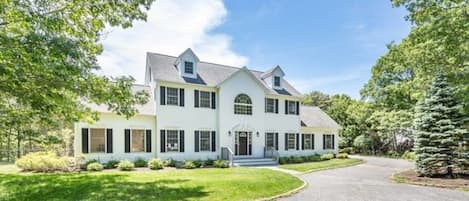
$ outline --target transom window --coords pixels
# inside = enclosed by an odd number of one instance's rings
[[[91,128],[90,131],[90,153],[104,153],[105,151],[105,129],[103,128]]]
[[[310,150],[314,149],[314,134],[303,134],[303,149],[307,150],[310,149]]]
[[[191,62],[185,61],[184,64],[184,72],[187,74],[193,74],[193,62]]]
[[[296,101],[288,101],[288,114],[294,114],[298,113],[296,111],[297,108],[296,107]]]
[[[131,152],[144,152],[145,148],[145,137],[144,130],[142,129],[132,129],[131,132]]]
[[[179,152],[179,134],[178,130],[167,130],[166,137],[166,151],[169,152]]]
[[[266,109],[265,107],[265,112],[269,113],[273,113],[277,112],[274,110],[276,109],[275,106],[275,99],[267,98],[266,97],[265,105]]]
[[[278,76],[274,76],[274,86],[276,87],[280,87],[280,77]]]
[[[296,149],[296,134],[292,133],[287,134],[288,137],[287,138],[288,142],[287,143],[289,151],[291,148],[292,150]]]
[[[240,94],[235,98],[234,109],[234,113],[237,114],[248,115],[252,115],[252,103],[250,97],[245,94]]]
[[[178,88],[175,88],[167,87],[166,91],[167,93],[167,97],[166,104],[169,105],[178,105],[179,95],[178,90],[179,92]]]
[[[201,107],[210,108],[211,101],[211,97],[210,92],[204,91],[200,91],[200,99],[199,106]]]
[[[200,151],[211,151],[211,146],[210,131],[200,131]]]
[[[324,137],[324,149],[334,149],[334,136],[330,134],[325,134]]]

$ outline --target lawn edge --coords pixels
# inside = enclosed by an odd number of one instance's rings
[[[333,169],[343,168],[357,165],[362,164],[366,162],[364,159],[360,158],[352,158],[355,159],[361,160],[354,163],[353,163],[342,165],[330,167],[322,168],[311,170],[310,170],[303,172],[295,170],[296,171],[300,173],[297,175],[302,175],[314,172],[326,170]],[[292,169],[290,169],[279,167],[280,168],[290,170]]]
[[[452,188],[447,186],[435,184],[432,184],[423,182],[419,182],[413,181],[401,176],[398,175],[401,173],[407,171],[412,170],[412,168],[404,170],[396,172],[395,172],[391,175],[389,179],[394,183],[402,184],[406,184],[418,186],[432,187],[446,189],[455,190],[463,192],[469,192],[469,188],[460,187],[458,188]]]
[[[268,201],[275,200],[279,198],[286,197],[288,197],[294,194],[298,193],[303,190],[308,186],[308,183],[304,180],[303,179],[292,174],[289,174],[290,175],[297,178],[304,183],[300,186],[287,192],[272,196],[263,198],[256,199],[255,201]],[[289,173],[285,173],[287,174]]]

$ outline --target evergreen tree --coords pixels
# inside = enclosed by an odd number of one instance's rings
[[[441,73],[438,73],[424,99],[418,103],[414,122],[415,134],[416,171],[421,176],[434,176],[440,174],[447,174],[452,176],[455,170],[463,174],[468,164],[467,152],[461,151],[461,147],[467,143],[467,131],[462,128],[464,119],[461,113],[462,105],[458,103],[454,97],[455,89],[449,85],[445,76]]]

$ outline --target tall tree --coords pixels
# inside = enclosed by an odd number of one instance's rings
[[[302,100],[302,104],[312,106],[316,106],[324,110],[327,110],[331,105],[332,101],[329,95],[326,94],[319,91],[312,91],[311,93],[305,94]]]
[[[415,145],[416,161],[416,171],[419,175],[428,176],[432,176],[440,174],[446,174],[453,175],[454,167],[463,171],[469,166],[469,159],[466,149],[461,156],[459,148],[468,143],[468,136],[467,130],[462,129],[464,119],[461,113],[462,104],[461,106],[454,97],[455,90],[448,83],[446,78],[442,74],[438,74],[426,95],[424,100],[420,102],[416,108],[416,114],[414,122],[416,141]]]

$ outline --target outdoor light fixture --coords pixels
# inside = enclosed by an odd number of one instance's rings
[[[228,135],[231,136],[231,131],[228,131]]]
[[[256,132],[256,136],[259,137],[259,132]]]

